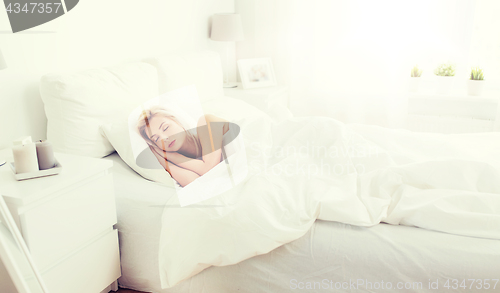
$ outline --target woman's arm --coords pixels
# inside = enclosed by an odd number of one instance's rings
[[[201,176],[194,172],[180,167],[174,164],[170,163],[169,164],[169,165],[171,172],[173,178],[183,187],[189,184],[196,179],[200,177]]]
[[[185,169],[176,165],[169,161],[159,153],[155,149],[154,147],[150,145],[150,149],[153,153],[159,162],[163,167],[171,176],[175,180],[183,187],[187,185],[199,177],[201,176],[190,170]],[[170,154],[165,154],[168,155],[170,158]]]
[[[169,160],[181,167],[192,171],[201,176],[206,173],[218,164],[220,163],[222,151],[221,148],[222,144],[223,130],[224,123],[215,123],[209,124],[212,122],[227,122],[227,121],[213,115],[206,115],[199,119],[197,131],[200,139],[202,150],[202,160],[191,159],[177,153],[172,156],[169,156]]]

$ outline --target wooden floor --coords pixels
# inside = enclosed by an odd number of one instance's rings
[[[143,293],[145,292],[135,291],[133,290],[120,288],[117,292],[116,290],[116,293]]]

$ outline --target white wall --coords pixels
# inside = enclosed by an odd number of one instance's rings
[[[145,0],[141,1],[123,0],[84,0],[66,15],[28,31],[12,34],[6,11],[0,11],[0,47],[9,66],[8,69],[0,71],[0,149],[10,146],[12,139],[29,134],[35,139],[44,139],[46,131],[46,120],[38,90],[38,80],[45,73],[57,71],[69,71],[87,68],[107,66],[147,57],[189,50],[210,49],[225,55],[225,43],[210,41],[209,35],[211,16],[215,13],[234,12],[234,0]],[[234,45],[231,54],[232,63],[230,80],[235,80]]]
[[[246,39],[236,45],[236,59],[266,57],[272,58],[278,84],[288,85],[290,90],[290,108],[295,116],[327,116],[346,122],[375,124],[388,127],[405,127],[404,117],[407,110],[407,86],[410,69],[417,63],[424,71],[422,89],[434,90],[433,70],[438,64],[449,60],[457,63],[457,75],[453,88],[462,95],[466,93],[466,83],[470,73],[470,66],[479,65],[484,69],[486,77],[485,91],[500,89],[500,28],[499,24],[500,0],[428,0],[419,2],[391,0],[367,1],[335,0],[235,0],[235,11],[241,14]],[[420,20],[416,22],[408,21],[412,17]]]
[[[271,58],[278,84],[283,85],[289,85],[290,58],[288,49],[290,28],[289,27],[291,12],[293,5],[291,0],[280,1],[272,0],[235,0],[235,12],[241,14],[245,40],[236,43],[236,60],[242,59],[261,58]],[[241,80],[238,73],[238,80]]]

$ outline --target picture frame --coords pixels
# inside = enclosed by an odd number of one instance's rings
[[[252,59],[241,59],[237,61],[238,68],[240,76],[242,83],[243,89],[247,89],[264,87],[273,86],[277,85],[271,58],[256,58]]]

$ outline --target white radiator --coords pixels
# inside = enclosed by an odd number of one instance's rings
[[[500,92],[489,91],[489,93],[479,97],[460,95],[410,94],[408,98],[407,127],[411,131],[442,133],[472,133],[498,131],[498,123],[500,107],[499,102],[500,96]]]
[[[437,116],[412,114],[408,114],[407,123],[408,130],[423,132],[444,133],[454,133],[489,132],[494,130],[495,120],[490,120],[478,119],[463,117]]]

